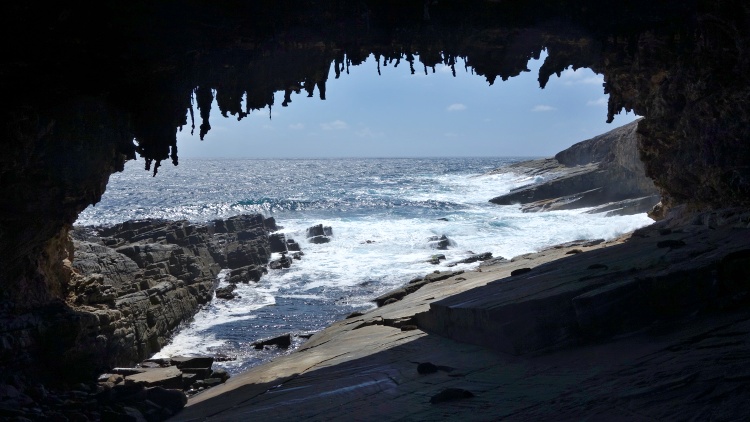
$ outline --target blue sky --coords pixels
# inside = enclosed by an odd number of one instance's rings
[[[406,61],[397,68],[381,66],[381,77],[377,72],[375,59],[371,56],[364,64],[350,68],[350,72],[334,80],[334,72],[330,71],[325,101],[319,100],[317,91],[310,99],[303,89],[300,94],[292,94],[292,103],[282,108],[283,93],[277,93],[270,120],[268,109],[255,112],[238,122],[236,117],[223,118],[215,105],[211,116],[212,129],[202,141],[187,128],[177,134],[180,158],[207,157],[291,158],[366,157],[551,156],[575,143],[592,137],[637,119],[633,113],[620,113],[612,124],[606,124],[606,97],[603,93],[603,78],[587,69],[567,70],[558,78],[553,76],[545,89],[540,89],[537,80],[541,60],[529,62],[530,71],[504,82],[498,78],[492,87],[484,77],[464,71],[463,62],[456,65],[456,77],[452,76],[450,68],[441,66],[427,76],[415,62],[416,74],[411,75]]]

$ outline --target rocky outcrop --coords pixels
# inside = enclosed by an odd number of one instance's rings
[[[644,167],[638,155],[637,144],[638,138],[637,129],[639,120],[593,138],[580,142],[557,154],[552,158],[521,162],[490,173],[518,173],[544,180],[514,189],[510,193],[491,199],[490,202],[501,205],[521,204],[524,211],[543,211],[592,207],[591,213],[605,212],[609,215],[623,215],[649,212],[660,200],[659,193],[651,179],[646,176]]]
[[[439,250],[446,250],[450,247],[456,246],[456,242],[449,238],[444,234],[440,236],[435,235],[428,238],[427,241],[428,247]]]
[[[243,215],[202,225],[181,221],[175,222],[155,220],[131,221],[105,228],[75,228],[72,241],[73,259],[68,264],[70,281],[64,293],[67,305],[60,303],[50,310],[51,314],[29,313],[14,325],[7,326],[2,333],[3,351],[14,353],[19,361],[64,362],[59,371],[51,374],[60,380],[88,378],[110,367],[130,365],[141,361],[161,348],[178,325],[194,314],[200,306],[211,300],[220,268],[230,269],[230,280],[245,281],[260,278],[271,256],[268,232],[262,215]],[[54,318],[52,324],[44,323],[48,318]]]
[[[306,237],[310,243],[317,244],[321,244],[330,242],[333,235],[332,227],[328,226],[324,226],[321,224],[309,227],[306,231]]]

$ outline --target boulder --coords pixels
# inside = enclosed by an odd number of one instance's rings
[[[317,244],[321,244],[330,242],[333,235],[331,227],[320,224],[310,227],[306,231],[306,237],[310,243]]]
[[[450,239],[445,235],[439,236],[431,236],[428,240],[428,244],[431,248],[441,250],[446,250],[450,247],[456,245],[454,241]]]
[[[266,274],[267,270],[265,266],[255,265],[250,265],[230,270],[227,276],[227,281],[231,283],[243,283],[256,282],[260,281],[262,275]]]
[[[281,233],[277,233],[269,236],[270,249],[272,253],[279,253],[287,251],[287,245],[285,235]]]
[[[293,239],[287,239],[287,250],[291,252],[292,251],[300,251],[300,245]]]
[[[216,298],[228,300],[233,299],[238,296],[234,292],[236,285],[232,284],[221,288],[217,288],[215,291]]]
[[[445,255],[443,254],[435,254],[437,255],[432,255],[430,259],[427,260],[427,262],[434,265],[438,265],[440,262],[441,261],[446,259]]]
[[[266,346],[274,346],[282,349],[286,349],[290,347],[292,341],[291,334],[287,333],[279,336],[263,340],[258,341],[251,344],[251,346],[258,350],[262,349]]]
[[[275,270],[281,269],[284,268],[290,268],[293,258],[285,255],[286,254],[282,254],[282,257],[276,260],[271,261],[268,265],[270,269]]]
[[[328,243],[331,241],[330,237],[320,235],[322,236],[315,236],[308,238],[308,242],[315,244],[321,244]]]

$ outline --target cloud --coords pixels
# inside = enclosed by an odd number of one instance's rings
[[[466,105],[459,103],[455,103],[448,106],[446,110],[450,112],[457,111],[462,111],[467,109]]]
[[[608,104],[608,98],[605,96],[603,96],[596,100],[590,100],[585,104],[588,106],[602,107],[606,107]]]
[[[602,85],[604,81],[603,75],[594,74],[590,69],[581,68],[574,70],[569,68],[563,71],[560,78],[565,85],[574,85],[581,84]]]
[[[460,137],[461,135],[462,134],[451,132],[447,132],[443,134],[445,135],[443,136],[447,137],[452,138]]]
[[[297,123],[295,124],[291,124],[289,125],[289,129],[296,130],[301,130],[305,128],[305,125],[302,123]]]
[[[384,136],[384,132],[376,132],[372,131],[369,127],[365,127],[365,128],[356,132],[356,136],[363,138],[379,138]]]
[[[321,129],[328,131],[335,130],[340,130],[347,129],[349,125],[345,122],[341,120],[336,120],[334,121],[320,124]]]
[[[548,112],[557,110],[556,108],[548,105],[537,105],[530,110],[533,112]]]

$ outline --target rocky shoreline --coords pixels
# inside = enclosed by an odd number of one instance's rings
[[[211,363],[222,356],[190,357],[188,362],[202,361],[201,366],[187,364],[178,358],[170,360],[146,360],[165,345],[179,326],[213,298],[219,272],[223,269],[230,284],[256,282],[270,269],[286,267],[302,256],[298,243],[279,233],[275,220],[256,214],[215,220],[205,224],[196,224],[185,221],[149,220],[129,221],[109,227],[73,227],[67,245],[68,257],[64,264],[71,278],[65,293],[66,305],[59,308],[52,325],[40,328],[39,322],[50,315],[30,314],[18,324],[0,333],[5,349],[23,349],[23,341],[35,331],[42,331],[41,358],[33,352],[19,353],[14,357],[22,368],[25,360],[63,361],[59,371],[34,377],[34,372],[45,368],[31,367],[19,375],[4,374],[10,382],[0,386],[0,416],[37,419],[47,417],[87,415],[95,419],[126,415],[161,421],[184,406],[185,393],[194,393],[225,381],[229,376],[224,372],[211,370]],[[172,396],[167,407],[151,395]],[[46,386],[27,381],[34,378],[44,380]],[[100,408],[89,406],[89,401],[98,401]],[[281,258],[272,261],[272,253],[281,253]],[[177,404],[176,393],[183,396],[182,404]],[[183,390],[175,392],[162,392],[165,388]],[[281,344],[272,338],[268,344]]]
[[[606,133],[578,143],[550,158],[520,162],[494,171],[489,174],[512,173],[524,175],[533,181],[504,195],[493,198],[490,202],[501,205],[521,204],[523,212],[559,210],[591,207],[590,213],[605,213],[609,215],[626,215],[650,212],[660,201],[660,194],[652,179],[647,177],[643,163],[638,155],[638,137],[637,130],[640,119]]]
[[[681,420],[693,418],[732,420],[745,416],[744,403],[750,395],[744,363],[750,349],[750,271],[750,253],[746,241],[750,233],[750,213],[730,209],[687,217],[676,212],[664,220],[612,241],[578,241],[500,262],[489,262],[473,272],[435,274],[439,279],[376,309],[354,314],[316,334],[297,351],[230,379],[227,383],[189,399],[187,407],[173,420],[235,420],[241,418],[341,420],[346,418],[424,420],[452,419],[471,420],[573,420],[585,417],[631,420]]]

